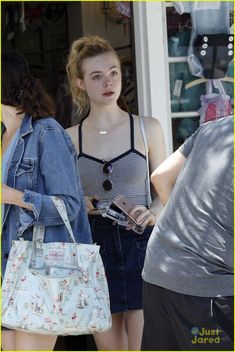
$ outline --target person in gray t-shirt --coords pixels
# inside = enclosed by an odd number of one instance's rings
[[[154,228],[148,243],[144,267],[142,275],[144,282],[144,315],[145,321],[142,345],[142,350],[229,350],[233,348],[233,232],[233,117],[229,116],[201,125],[197,131],[185,141],[183,145],[156,169],[151,178],[153,184],[161,200],[166,206]]]

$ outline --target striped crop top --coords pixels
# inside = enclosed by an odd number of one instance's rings
[[[129,113],[130,123],[130,149],[118,156],[110,160],[102,160],[87,154],[83,152],[82,143],[82,127],[84,119],[80,124],[78,132],[79,134],[79,147],[78,164],[81,181],[83,187],[84,195],[89,196],[98,195],[100,200],[109,202],[119,194],[123,194],[125,197],[129,198],[131,202],[135,204],[147,206],[148,188],[146,162],[146,156],[135,149],[134,144],[134,121],[133,116]],[[104,162],[108,162],[112,164],[112,173],[108,176],[103,172]],[[112,189],[108,191],[104,190],[103,183],[107,178],[111,180],[112,184]]]

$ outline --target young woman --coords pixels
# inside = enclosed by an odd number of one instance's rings
[[[2,81],[1,100],[3,130],[2,131],[2,274],[4,275],[12,240],[22,237],[28,240],[32,239],[33,224],[43,225],[46,229],[45,236],[45,242],[60,241],[69,242],[68,234],[63,222],[49,196],[56,195],[64,200],[71,225],[78,242],[91,243],[90,229],[76,165],[76,152],[69,137],[62,128],[53,118],[49,117],[53,115],[53,109],[51,100],[39,82],[31,76],[28,65],[23,56],[15,52],[6,52],[2,54],[1,64]],[[56,336],[42,335],[6,329],[2,328],[2,350],[53,350],[56,340]]]
[[[90,36],[81,38],[73,43],[69,57],[67,69],[73,100],[80,113],[89,107],[89,115],[78,125],[67,130],[70,135],[78,152],[78,165],[81,172],[81,180],[86,200],[93,240],[101,246],[101,253],[105,268],[109,287],[112,316],[112,328],[107,332],[95,335],[95,340],[99,350],[139,350],[140,346],[143,326],[142,303],[142,282],[141,275],[145,254],[146,246],[157,214],[158,202],[155,197],[150,208],[147,208],[148,191],[147,172],[148,166],[152,172],[165,158],[165,152],[163,136],[159,122],[152,118],[144,118],[148,149],[149,165],[146,164],[145,146],[140,126],[140,118],[127,113],[118,106],[117,101],[121,92],[121,72],[120,61],[116,53],[107,41],[99,37]],[[138,219],[142,221],[143,225],[147,225],[145,232],[141,235],[116,224],[112,220],[102,217],[92,204],[92,199],[98,199],[103,202],[110,202],[117,194],[122,194],[136,205],[132,213],[140,212]]]

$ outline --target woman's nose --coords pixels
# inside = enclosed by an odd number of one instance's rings
[[[108,77],[106,77],[104,81],[105,88],[107,86],[109,86],[111,85],[111,79]]]

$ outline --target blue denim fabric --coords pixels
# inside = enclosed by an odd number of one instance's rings
[[[69,219],[77,242],[84,243],[92,243],[89,224],[84,201],[83,193],[77,169],[76,152],[70,138],[60,125],[52,118],[45,118],[35,121],[30,117],[25,115],[20,128],[20,136],[11,160],[8,171],[7,180],[7,185],[23,192],[23,201],[33,206],[32,212],[14,205],[6,205],[3,221],[2,236],[2,273],[4,272],[12,241],[22,236],[28,240],[32,239],[33,224],[46,226],[45,238],[45,242],[69,241],[68,232],[62,220],[49,196],[56,195],[63,199],[65,203]]]
[[[144,263],[147,244],[153,228],[152,226],[147,227],[145,231],[141,236],[132,231],[126,230],[124,226],[114,225],[112,220],[98,215],[93,215],[89,217],[92,233],[93,241],[99,245],[100,245],[100,252],[103,262],[108,283],[111,309],[112,314],[132,310],[143,309],[142,288],[143,283],[141,275]]]

